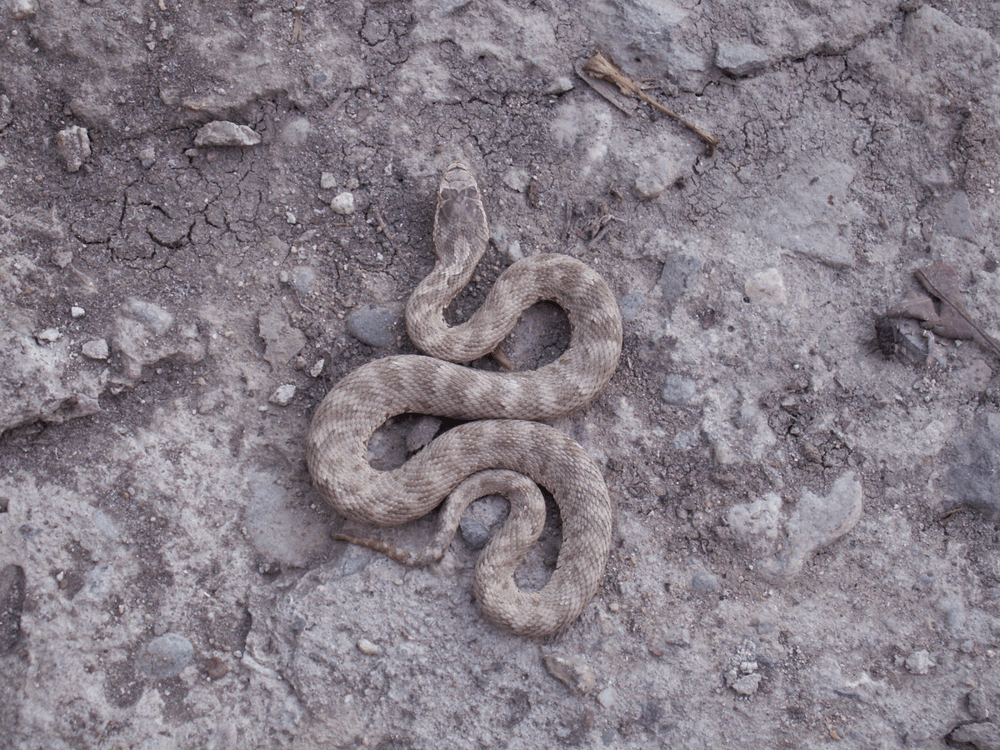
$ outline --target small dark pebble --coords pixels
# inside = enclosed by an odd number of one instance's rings
[[[205,672],[210,679],[214,680],[218,680],[227,675],[229,671],[229,667],[226,661],[219,657],[211,657],[206,661],[205,668]]]

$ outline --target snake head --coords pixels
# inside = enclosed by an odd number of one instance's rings
[[[434,245],[439,261],[446,265],[476,263],[485,251],[489,236],[488,224],[481,196],[475,179],[470,170],[464,164],[457,162],[450,165],[443,175],[439,186],[434,225]]]

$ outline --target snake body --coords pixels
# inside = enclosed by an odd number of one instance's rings
[[[616,299],[601,277],[581,261],[561,254],[542,254],[517,261],[499,277],[480,309],[461,325],[448,326],[443,310],[467,283],[489,243],[488,224],[479,189],[468,167],[456,162],[444,172],[438,192],[433,237],[437,261],[431,273],[419,284],[407,303],[407,328],[412,341],[431,356],[394,355],[368,363],[342,378],[325,397],[313,417],[307,440],[307,464],[319,492],[338,513],[356,522],[391,527],[422,517],[446,499],[435,540],[421,553],[409,553],[382,542],[339,534],[333,536],[383,551],[406,564],[428,564],[445,552],[466,506],[482,494],[502,493],[512,505],[508,519],[484,550],[477,563],[474,586],[479,607],[491,621],[520,635],[541,636],[566,630],[596,593],[610,551],[613,508],[599,468],[581,446],[563,433],[539,422],[571,413],[594,400],[616,370],[622,343],[622,324]],[[540,300],[554,301],[566,312],[571,328],[571,345],[557,360],[536,370],[523,372],[486,372],[461,365],[493,351],[510,332],[524,310]],[[398,469],[382,473],[370,467],[365,454],[369,438],[389,417],[405,413],[426,414],[471,421],[443,433]],[[522,591],[514,584],[514,571],[540,534],[546,510],[537,484],[549,490],[558,504],[562,523],[562,541],[555,570],[539,591]]]

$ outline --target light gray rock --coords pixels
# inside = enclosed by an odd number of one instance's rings
[[[693,591],[701,593],[713,592],[719,590],[720,586],[718,577],[706,570],[700,570],[695,572],[692,578],[690,586]]]
[[[921,675],[925,675],[929,673],[931,669],[937,666],[930,656],[929,651],[922,649],[912,653],[905,661],[905,665],[908,671],[914,674]]]
[[[292,271],[290,278],[290,282],[292,286],[298,294],[304,296],[310,294],[314,289],[316,284],[317,278],[315,271],[310,266],[296,266]]]
[[[87,129],[79,126],[74,125],[59,131],[56,137],[57,148],[64,161],[66,171],[73,173],[78,172],[83,164],[91,156],[91,146]]]
[[[13,113],[11,103],[11,101],[7,95],[0,95],[0,132],[7,128],[13,121]]]
[[[775,306],[787,304],[787,296],[783,276],[777,268],[770,268],[752,275],[745,283],[744,291],[751,303]]]
[[[736,77],[744,77],[760,71],[769,63],[770,59],[768,52],[764,49],[752,44],[735,44],[727,42],[720,42],[717,48],[715,60],[716,66],[730,75]]]
[[[991,722],[977,722],[956,727],[949,735],[948,739],[953,742],[968,744],[976,750],[1000,750],[1000,726]]]
[[[464,542],[471,549],[476,550],[480,550],[484,548],[488,542],[491,536],[489,528],[476,518],[472,517],[467,513],[461,518],[459,526],[459,532]]]
[[[635,320],[641,310],[645,295],[640,292],[633,292],[622,297],[620,301],[620,306],[622,317],[626,320]]]
[[[81,349],[84,356],[90,359],[97,360],[107,360],[110,353],[110,349],[107,340],[103,339],[92,340],[84,343]]]
[[[281,406],[288,406],[294,397],[296,392],[296,386],[291,384],[285,384],[276,389],[269,398],[269,403]]]
[[[504,184],[511,189],[517,192],[522,192],[526,191],[530,183],[530,177],[526,169],[514,167],[510,167],[505,173],[503,177]]]
[[[682,176],[682,169],[675,159],[665,156],[659,156],[642,164],[634,185],[634,193],[641,199],[648,200],[656,198],[662,194]]]
[[[735,692],[741,695],[748,696],[756,693],[762,680],[762,676],[758,673],[754,673],[741,676],[733,680],[730,686]]]
[[[175,633],[165,633],[149,642],[139,658],[137,671],[150,679],[164,679],[178,676],[191,661],[194,654],[193,644],[185,637]]]
[[[661,390],[661,399],[668,404],[678,406],[688,406],[697,398],[697,384],[693,379],[677,374],[668,374],[664,379],[664,384]]]
[[[657,285],[661,292],[663,301],[669,311],[682,298],[690,286],[695,275],[701,271],[702,263],[699,259],[682,253],[672,253],[665,258],[663,268]]]
[[[14,20],[23,20],[31,17],[35,15],[39,8],[38,0],[7,0],[7,4]]]
[[[588,695],[596,686],[597,679],[594,670],[584,659],[574,656],[566,656],[554,654],[547,654],[543,657],[545,666],[549,673],[579,695]]]
[[[248,126],[241,125],[228,121],[221,121],[217,120],[208,123],[200,128],[196,134],[194,141],[195,146],[224,147],[238,147],[253,146],[261,143],[261,136]]]
[[[337,214],[347,216],[352,215],[355,211],[355,199],[353,193],[346,191],[338,194],[332,199],[330,205],[332,210]]]
[[[41,420],[55,424],[101,411],[97,400],[107,385],[107,373],[74,372],[69,369],[70,356],[68,339],[62,338],[54,342],[41,344],[25,331],[9,327],[0,320],[0,388],[0,431]]]
[[[387,307],[372,307],[367,304],[347,315],[346,326],[348,333],[363,343],[376,348],[387,348],[395,345],[399,328],[402,321],[400,311]]]

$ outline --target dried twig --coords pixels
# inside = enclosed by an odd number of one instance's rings
[[[706,155],[710,157],[714,154],[715,148],[720,142],[719,138],[712,136],[702,129],[664,106],[645,93],[640,84],[627,76],[607,57],[599,52],[583,65],[583,70],[596,78],[611,82],[616,85],[623,95],[639,98],[664,114],[675,120],[693,132],[707,144]]]

